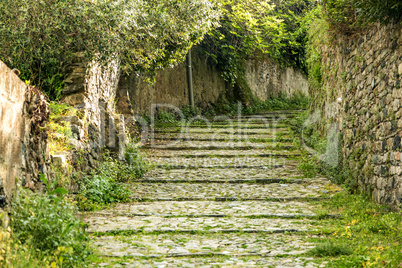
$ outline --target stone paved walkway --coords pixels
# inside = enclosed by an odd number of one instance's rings
[[[146,150],[155,167],[142,179],[131,183],[132,203],[120,204],[108,209],[87,214],[84,219],[89,225],[88,231],[92,234],[94,247],[104,262],[93,265],[104,267],[323,267],[305,254],[313,246],[307,238],[317,237],[315,230],[324,224],[315,213],[319,208],[316,201],[331,196],[329,181],[323,178],[305,179],[297,169],[300,154],[289,140],[289,132],[284,119],[293,116],[293,112],[273,112],[257,117],[245,117],[234,122],[234,130],[224,121],[212,123],[212,127],[197,125],[187,127],[183,132],[175,127],[162,129],[155,134],[154,146],[148,146]]]

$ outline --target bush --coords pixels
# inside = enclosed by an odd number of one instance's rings
[[[360,18],[364,18],[368,21],[374,22],[375,21],[379,21],[383,23],[388,23],[394,20],[396,23],[402,19],[402,2],[399,0],[389,0],[385,1],[375,0],[352,0],[357,9],[358,14]]]
[[[102,208],[106,205],[118,202],[128,202],[129,200],[130,192],[127,187],[119,183],[115,182],[115,180],[103,174],[94,174],[91,176],[85,177],[79,182],[80,192],[76,197],[78,204],[79,209],[82,210],[89,211]]]
[[[84,226],[75,216],[77,209],[63,196],[59,196],[33,193],[28,190],[22,190],[16,195],[12,206],[11,225],[14,237],[20,244],[31,246],[37,254],[50,257],[60,266],[67,267],[77,267],[83,265],[85,258],[89,253],[86,243],[87,237]]]
[[[301,93],[296,93],[290,98],[283,94],[280,94],[276,97],[271,97],[265,101],[258,101],[252,106],[245,109],[244,114],[253,114],[264,111],[281,110],[289,110],[304,109],[308,109],[309,98]]]
[[[91,176],[87,176],[78,182],[80,188],[80,192],[77,196],[78,205],[81,210],[91,210],[103,208],[106,205],[118,202],[128,202],[130,194],[129,188],[122,183],[143,177],[144,174],[149,170],[150,166],[145,157],[140,154],[139,149],[132,144],[129,144],[126,149],[125,156],[126,162],[120,161],[116,159],[108,152],[105,153],[101,163]]]

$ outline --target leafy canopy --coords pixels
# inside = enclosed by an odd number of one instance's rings
[[[215,28],[208,33],[201,44],[201,51],[208,54],[213,64],[217,64],[225,81],[234,89],[235,99],[249,102],[250,98],[241,95],[251,95],[247,92],[247,84],[244,78],[244,61],[249,58],[266,54],[273,58],[278,60],[281,64],[294,66],[304,68],[304,33],[299,31],[299,25],[305,9],[309,7],[309,0],[216,0],[217,8],[222,14],[220,21],[221,27]]]
[[[330,23],[330,30],[336,33],[351,35],[357,32],[365,26],[374,22],[388,23],[393,22],[399,22],[402,18],[402,2],[399,0],[323,0],[325,11],[327,21]]]
[[[85,51],[89,60],[96,59],[104,62],[114,56],[119,58],[123,71],[139,71],[147,73],[151,73],[162,67],[175,64],[182,59],[190,47],[201,40],[204,35],[213,27],[217,25],[219,14],[210,1],[206,0],[66,0],[22,0],[16,1],[0,0],[0,44],[1,50],[0,59],[13,68],[17,68],[22,72],[21,77],[43,88],[51,98],[58,99],[63,85],[63,76],[59,70],[67,63],[75,52]]]

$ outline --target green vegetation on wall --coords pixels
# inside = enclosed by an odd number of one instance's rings
[[[326,20],[329,22],[331,31],[336,33],[348,35],[354,34],[366,26],[374,22],[388,23],[392,21],[400,21],[402,17],[402,5],[401,1],[397,0],[377,1],[379,0],[323,0],[326,17]]]
[[[283,66],[292,66],[303,69],[305,66],[304,33],[298,29],[303,15],[310,4],[308,0],[298,0],[286,1],[276,0],[272,1],[268,0],[261,1],[227,0],[219,0],[221,13],[223,14],[220,21],[221,26],[210,31],[201,44],[200,52],[209,55],[212,63],[217,65],[223,77],[227,83],[228,91],[226,97],[233,101],[241,100],[244,103],[251,103],[256,101],[253,97],[245,79],[244,61],[249,58],[254,57],[262,57],[267,54],[271,58],[276,59]]]

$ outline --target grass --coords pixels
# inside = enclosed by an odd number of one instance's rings
[[[397,212],[392,212],[390,208],[386,206],[375,204],[363,195],[353,195],[344,192],[336,194],[332,199],[319,201],[325,211],[330,211],[334,214],[340,214],[341,218],[327,219],[325,226],[321,231],[324,233],[331,233],[319,239],[311,239],[316,243],[316,247],[309,252],[310,255],[322,258],[323,261],[330,261],[326,267],[402,267],[402,214]]]
[[[340,244],[336,244],[332,241],[330,240],[319,244],[314,248],[309,251],[309,254],[316,257],[328,257],[326,256],[334,257],[344,255],[351,255],[353,252],[348,246]]]

